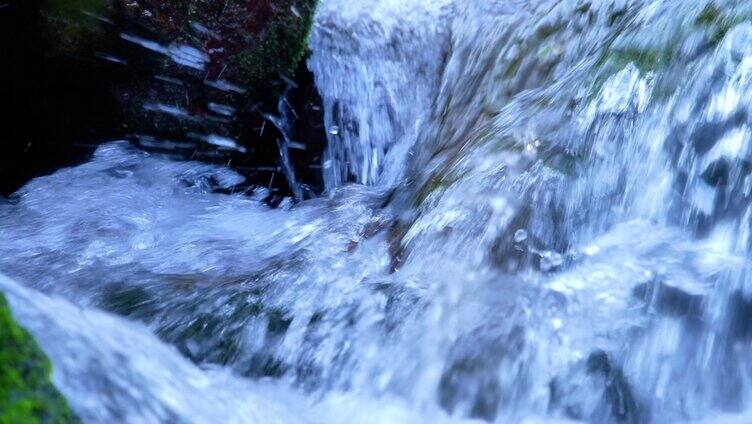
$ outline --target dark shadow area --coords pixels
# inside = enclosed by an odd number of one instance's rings
[[[50,30],[43,0],[0,0],[0,54],[3,59],[0,93],[4,106],[0,139],[0,195],[9,196],[31,179],[52,173],[61,168],[86,162],[101,143],[126,138],[143,149],[168,154],[179,160],[195,160],[228,165],[247,178],[247,183],[237,190],[258,186],[271,188],[271,203],[294,193],[283,171],[280,144],[285,135],[269,119],[279,116],[279,95],[284,95],[283,103],[291,112],[285,122],[293,148],[289,149],[289,160],[304,197],[314,197],[322,192],[321,158],[326,142],[320,99],[304,60],[297,65],[294,74],[270,78],[257,87],[219,87],[214,82],[230,76],[242,75],[244,71],[221,55],[209,55],[210,62],[205,70],[192,69],[166,59],[164,55],[124,38],[123,34],[167,46],[180,42],[203,51],[221,51],[226,40],[211,32],[201,33],[206,27],[186,20],[182,26],[196,29],[192,38],[156,32],[143,19],[148,9],[136,14],[124,9],[123,3],[113,2],[108,17],[80,10],[81,19],[97,37],[92,45],[73,49],[60,47]],[[235,141],[242,149],[224,149],[207,141],[212,135]],[[221,32],[234,35],[243,30],[232,27]],[[171,107],[180,113],[165,113]]]

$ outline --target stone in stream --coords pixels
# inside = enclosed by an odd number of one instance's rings
[[[571,419],[603,423],[636,423],[643,422],[643,412],[632,390],[631,386],[620,367],[614,365],[608,354],[600,350],[595,350],[587,359],[576,364],[566,373],[553,379],[549,385],[550,392],[549,405],[549,411],[559,413]]]
[[[741,291],[736,291],[729,297],[726,309],[727,313],[728,333],[735,338],[745,340],[752,338],[752,300]]]
[[[651,282],[640,284],[633,289],[633,295],[640,300],[644,301],[648,309],[653,310],[661,314],[676,317],[684,317],[692,319],[701,319],[704,312],[705,297],[700,294],[693,294],[679,288],[660,281],[651,281]]]
[[[503,404],[509,401],[510,388],[505,386],[500,377],[504,362],[513,361],[520,355],[525,343],[524,329],[517,327],[508,332],[499,331],[499,328],[491,327],[476,330],[467,336],[460,338],[450,352],[448,364],[441,377],[439,389],[439,403],[444,409],[453,414],[465,415],[490,421],[494,421],[498,415]],[[514,384],[523,384],[520,380]]]
[[[714,187],[723,187],[728,185],[729,183],[732,166],[727,158],[720,158],[709,165],[702,173],[702,177],[705,182]]]

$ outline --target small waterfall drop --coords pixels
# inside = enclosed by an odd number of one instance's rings
[[[430,110],[436,90],[443,57],[447,48],[447,0],[426,2],[413,0],[405,1],[383,0],[354,3],[347,1],[333,0],[324,2],[319,7],[311,40],[312,55],[309,62],[325,107],[325,121],[329,142],[325,160],[325,185],[329,191],[350,182],[368,185],[393,185],[403,177],[406,161]]]

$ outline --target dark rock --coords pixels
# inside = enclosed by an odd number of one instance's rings
[[[106,25],[112,21],[115,9],[118,4],[111,0],[44,0],[41,4],[42,32],[41,34],[45,41],[45,57],[68,56],[84,56],[95,50],[106,48],[109,43]]]
[[[728,333],[735,338],[749,340],[752,336],[752,299],[750,299],[741,291],[735,291],[730,295],[726,309],[728,315],[727,316]]]
[[[661,314],[676,317],[685,317],[695,319],[700,319],[704,314],[705,297],[701,295],[691,294],[679,288],[667,284],[661,281],[653,281],[641,284],[633,289],[633,295],[645,303],[647,308],[655,311]]]
[[[13,68],[3,70],[3,80],[18,83],[2,85],[0,94],[12,107],[5,126],[6,135],[0,156],[0,195],[9,195],[29,179],[87,160],[100,142],[128,137],[142,147],[171,154],[177,158],[203,160],[232,165],[252,183],[278,189],[280,195],[291,194],[286,180],[280,173],[280,132],[267,118],[278,113],[279,96],[287,93],[287,102],[293,111],[288,137],[305,142],[300,150],[289,151],[297,177],[314,192],[321,190],[320,162],[326,139],[319,98],[304,61],[307,50],[307,38],[316,4],[316,0],[236,0],[217,2],[90,0],[34,0],[11,3],[0,12],[0,49]],[[185,66],[179,55],[164,52],[184,47],[206,58],[201,70]],[[225,149],[207,142],[211,136],[220,136],[243,145],[242,152]]]
[[[141,81],[125,84],[121,89],[128,99],[124,103],[128,110],[125,123],[130,134],[151,136],[146,144],[141,137],[134,138],[141,147],[170,153],[178,158],[189,158],[229,164],[254,183],[279,190],[282,196],[293,193],[282,170],[280,149],[283,140],[288,139],[295,148],[288,151],[295,179],[303,185],[303,195],[321,192],[321,157],[326,143],[321,102],[315,89],[312,76],[305,66],[304,59],[307,53],[307,40],[317,0],[232,0],[228,2],[185,2],[178,0],[163,2],[156,8],[152,1],[138,0],[125,14],[139,25],[131,31],[145,39],[159,41],[164,45],[187,45],[207,55],[201,70],[191,69],[161,54],[155,54],[157,65],[146,70],[152,74]],[[210,136],[219,136],[243,147],[236,149],[219,148],[206,142]]]
[[[495,420],[505,399],[505,393],[511,389],[503,386],[499,378],[500,368],[505,360],[514,360],[521,352],[524,346],[524,332],[520,327],[516,327],[509,332],[505,332],[498,328],[482,328],[458,340],[450,353],[447,367],[444,371],[439,384],[439,403],[448,413],[465,415],[490,421]]]
[[[492,248],[492,259],[496,266],[507,272],[513,273],[520,270],[534,262],[539,266],[539,256],[531,254],[530,247],[535,247],[536,242],[526,229],[530,227],[531,213],[530,208],[522,208],[516,215],[507,227],[507,230],[502,233],[495,241]],[[521,241],[517,236],[519,230],[525,231],[525,236]]]
[[[117,104],[109,95],[110,84],[120,79],[121,75],[110,71],[110,65],[91,56],[80,53],[63,54],[64,48],[54,43],[44,17],[43,5],[48,7],[63,0],[44,3],[40,0],[10,2],[0,10],[0,50],[7,65],[0,67],[0,95],[5,105],[0,121],[3,127],[3,138],[0,144],[0,196],[10,194],[30,179],[86,160],[93,151],[97,142],[110,138],[118,131]]]
[[[728,159],[724,158],[721,158],[711,163],[703,172],[702,175],[703,180],[713,187],[721,187],[726,186],[729,184],[731,169],[731,165]]]
[[[690,140],[696,152],[701,155],[706,153],[712,149],[723,136],[733,129],[745,124],[748,120],[747,113],[743,110],[738,110],[726,119],[716,121],[704,122],[698,125],[690,134]]]
[[[551,412],[559,412],[571,419],[602,423],[636,423],[643,422],[643,412],[634,395],[627,379],[620,368],[614,365],[607,353],[597,349],[587,359],[577,364],[564,375],[555,378],[549,385],[550,393],[549,408]]]

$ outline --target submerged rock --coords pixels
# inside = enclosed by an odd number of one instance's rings
[[[34,422],[55,423],[78,423],[79,421],[71,411],[66,401],[50,381],[51,363],[28,332],[21,327],[13,318],[9,307],[3,295],[0,293],[0,423],[30,423]]]
[[[706,298],[700,294],[694,294],[677,287],[658,281],[653,281],[641,284],[634,288],[633,295],[640,300],[644,301],[647,308],[663,315],[678,317],[684,317],[692,319],[701,319],[705,308]]]
[[[549,384],[550,392],[549,410],[559,412],[571,419],[602,423],[638,423],[643,421],[643,414],[627,379],[621,369],[613,364],[607,353],[597,349],[584,361],[578,363],[565,375],[556,378]]]
[[[492,327],[477,330],[465,337],[459,339],[451,351],[448,365],[441,377],[439,391],[439,401],[442,407],[452,414],[456,413],[493,422],[497,417],[503,404],[510,401],[510,388],[505,386],[501,376],[505,370],[501,370],[504,362],[513,361],[520,355],[525,343],[524,329],[517,327],[508,332],[499,334],[499,328]],[[514,384],[523,384],[519,380]]]
[[[752,339],[752,301],[740,291],[734,291],[728,299],[728,304],[725,309],[728,316],[726,321],[728,324],[728,333],[735,338],[746,340]]]

